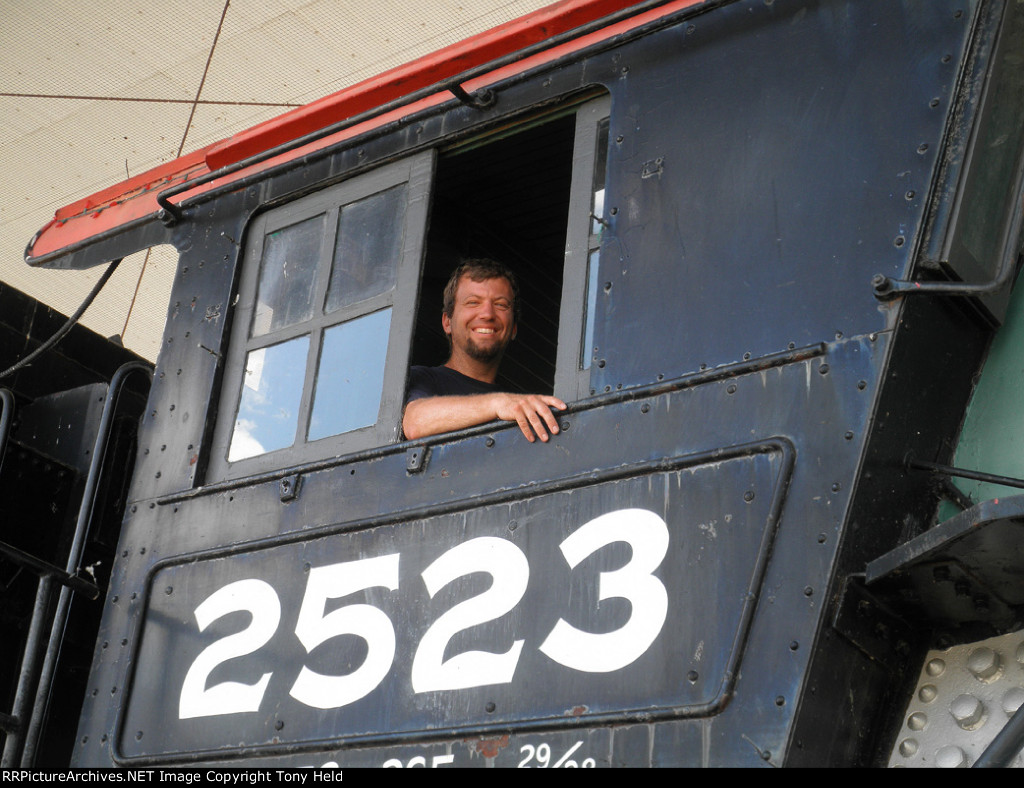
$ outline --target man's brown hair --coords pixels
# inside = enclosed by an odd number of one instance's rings
[[[519,322],[520,310],[519,285],[513,272],[501,262],[488,258],[471,258],[463,260],[459,266],[453,271],[444,289],[443,304],[443,312],[450,320],[454,312],[455,298],[458,284],[463,276],[468,276],[473,282],[481,282],[497,278],[503,278],[508,281],[512,291],[513,303],[513,314],[516,326]]]

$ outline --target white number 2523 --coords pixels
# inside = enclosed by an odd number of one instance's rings
[[[560,618],[538,648],[550,659],[570,669],[590,673],[606,673],[626,667],[644,654],[662,630],[668,612],[668,595],[662,582],[653,574],[667,554],[670,533],[662,517],[645,509],[624,509],[598,516],[572,533],[558,546],[571,570],[596,551],[615,542],[625,542],[633,549],[630,561],[617,570],[598,573],[598,599],[624,598],[631,603],[630,618],[619,629],[602,633],[585,632]],[[412,660],[411,677],[414,693],[459,689],[512,682],[525,641],[516,639],[505,652],[467,651],[444,658],[447,645],[456,633],[506,614],[519,603],[528,588],[529,564],[526,555],[510,541],[495,537],[479,537],[450,548],[420,574],[431,598],[457,578],[480,572],[490,574],[494,583],[484,592],[457,604],[436,619],[421,638]],[[306,706],[325,709],[342,707],[370,694],[390,673],[396,650],[396,632],[387,613],[370,604],[352,604],[324,613],[328,602],[372,587],[398,591],[400,553],[311,568],[294,632],[308,653],[329,639],[342,635],[355,635],[366,641],[367,653],[361,665],[346,675],[324,675],[302,665],[288,693]],[[243,579],[221,587],[193,611],[200,632],[230,612],[248,611],[253,618],[244,630],[218,639],[201,651],[187,671],[180,694],[179,719],[258,711],[273,673],[268,671],[252,685],[228,680],[206,687],[210,674],[225,661],[255,652],[272,640],[281,619],[281,604],[276,590],[260,579]]]

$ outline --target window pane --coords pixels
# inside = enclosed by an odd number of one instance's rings
[[[585,322],[584,341],[582,349],[581,368],[585,370],[590,369],[594,350],[593,343],[598,284],[599,258],[599,250],[594,250],[590,253],[588,263],[587,296]]]
[[[391,309],[389,308],[337,325],[325,331],[308,438],[314,440],[346,432],[376,423],[381,401],[385,363],[391,320]]]
[[[317,267],[319,259],[325,219],[323,214],[268,234],[265,239],[259,284],[251,335],[258,336],[307,320],[312,316]]]
[[[247,355],[241,398],[227,459],[232,462],[293,445],[295,437],[309,342],[308,334],[286,342],[252,351]]]
[[[600,237],[604,226],[597,219],[604,219],[604,204],[608,151],[609,119],[605,118],[598,125],[598,130],[596,146],[596,155],[593,178],[591,212],[595,219],[592,223],[591,234]]]
[[[404,239],[405,211],[407,198],[404,184],[341,207],[333,266],[325,310],[329,312],[390,290],[394,286],[399,259]]]

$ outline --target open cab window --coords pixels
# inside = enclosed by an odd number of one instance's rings
[[[251,224],[211,458],[211,478],[232,478],[380,446],[399,439],[407,370],[411,364],[444,364],[449,349],[441,325],[442,291],[452,270],[466,257],[494,257],[509,266],[520,280],[522,311],[517,339],[506,355],[498,382],[509,391],[553,392],[569,402],[588,395],[598,283],[597,262],[601,237],[609,102],[606,96],[517,119],[479,135],[384,166],[262,214]]]

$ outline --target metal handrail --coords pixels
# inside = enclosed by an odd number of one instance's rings
[[[136,361],[123,364],[115,373],[110,382],[99,425],[66,566],[67,574],[78,575],[86,538],[90,530],[97,491],[119,396],[126,379],[132,372],[144,372],[151,381],[152,371],[147,362]],[[28,716],[16,705],[13,715],[18,719],[25,719],[24,743],[20,759],[22,767],[31,767],[34,763],[35,755],[52,687],[58,657],[66,626],[73,592],[66,586],[61,589],[53,618],[31,710]],[[26,675],[25,664],[31,666],[38,658],[39,643],[32,644],[35,650],[30,654],[27,642],[23,664],[22,679]],[[4,765],[8,758],[8,748],[14,750],[21,744],[19,735],[12,734],[5,745]],[[45,576],[40,583],[40,591],[46,586],[52,586],[52,580]],[[25,692],[17,701],[27,702],[29,693]],[[38,603],[31,622],[34,626],[39,608]],[[22,688],[19,680],[19,697]]]

